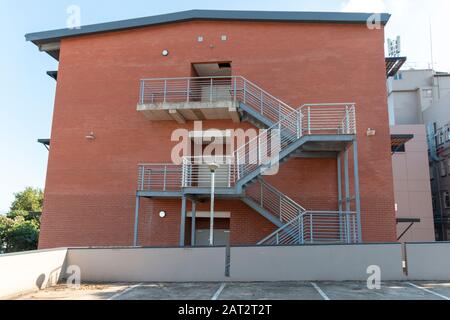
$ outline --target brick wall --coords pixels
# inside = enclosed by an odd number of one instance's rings
[[[204,21],[195,21],[65,39],[62,43],[52,133],[52,146],[49,158],[40,248],[79,245],[132,245],[133,221],[138,162],[169,162],[171,149],[170,134],[179,127],[192,128],[192,122],[180,127],[176,122],[150,122],[136,111],[140,78],[190,76],[192,62],[232,61],[233,74],[242,75],[294,107],[307,103],[356,101],[357,109],[363,236],[365,241],[395,241],[395,219],[385,78],[383,30],[368,30],[365,25]],[[336,209],[336,160],[293,159],[284,164],[279,175],[268,180],[309,209]],[[147,245],[178,245],[180,201],[144,199],[141,212],[140,242]],[[275,227],[240,202],[232,200],[223,205],[233,214],[230,223],[232,243],[254,243],[266,235]],[[230,121],[208,121],[203,127],[223,129],[237,127]],[[156,217],[159,207],[174,213],[162,221]],[[377,136],[369,138],[364,134],[369,127],[377,130]],[[95,132],[96,140],[90,142],[84,138],[90,132]],[[161,57],[163,48],[170,51],[169,57]],[[221,34],[228,35],[228,42],[220,41]],[[196,41],[200,34],[206,39],[202,44]]]

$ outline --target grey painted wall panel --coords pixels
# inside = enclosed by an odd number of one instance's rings
[[[438,242],[434,243],[406,243],[406,250],[408,265],[408,279],[415,280],[441,280],[446,281],[450,280],[450,242]]]
[[[401,244],[374,244],[372,245],[331,245],[309,246],[279,247],[247,247],[231,248],[231,271],[232,279],[236,281],[324,281],[368,280],[367,268],[371,265],[379,265],[382,272],[382,280],[398,280],[403,278]]]
[[[6,254],[0,255],[0,298],[8,298],[22,293],[26,293],[36,291],[56,285],[60,279],[64,265],[67,252],[67,249],[56,249],[54,250],[37,251],[14,254]]]
[[[69,249],[67,265],[78,265],[81,269],[81,275],[82,281],[95,282],[169,282],[222,281],[225,277],[225,247],[221,248],[158,248],[126,249]]]

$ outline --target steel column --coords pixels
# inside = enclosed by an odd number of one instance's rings
[[[135,212],[135,216],[134,231],[134,235],[133,246],[136,247],[138,246],[138,234],[139,216],[140,198],[140,197],[138,194],[136,197]]]
[[[180,236],[179,243],[180,247],[184,247],[185,245],[185,233],[186,215],[186,204],[187,200],[185,196],[183,196],[182,199],[181,217],[180,226]]]
[[[187,84],[187,102],[190,102],[190,79],[188,79]]]
[[[196,244],[196,202],[194,201],[192,201],[192,211],[191,230],[191,246],[195,246]]]
[[[311,133],[311,107],[308,107],[307,122],[307,126],[309,136]]]
[[[214,101],[213,100],[213,78],[211,78],[210,94],[210,102]]]
[[[358,233],[358,242],[362,242],[361,218],[360,192],[359,175],[358,151],[358,144],[356,138],[353,142],[353,147],[354,175],[354,184],[355,196],[356,210],[356,214]]]
[[[210,213],[210,233],[209,242],[210,246],[214,246],[214,218],[215,220],[214,213],[215,191],[215,171],[212,171],[211,174],[211,194]]]
[[[344,240],[343,225],[342,213],[343,209],[342,202],[343,201],[342,194],[342,172],[341,155],[342,154],[338,153],[337,158],[337,168],[338,196],[338,200],[339,220],[340,236],[340,240],[343,241]]]
[[[144,191],[145,181],[145,167],[143,166],[141,166],[141,191]],[[150,177],[151,175],[151,169],[150,171]]]
[[[233,88],[234,94],[234,103],[236,103],[237,99],[237,79],[235,78],[233,78],[234,84],[234,90]]]
[[[344,150],[344,165],[345,195],[345,201],[346,231],[346,238],[348,243],[350,243],[350,223],[349,219],[350,205],[350,195],[349,174],[349,167],[348,150]]]
[[[145,90],[145,81],[141,80],[141,85],[140,94],[141,104],[144,104],[144,100],[145,98],[144,94]]]
[[[164,80],[164,96],[163,100],[165,104],[167,97],[167,80]]]

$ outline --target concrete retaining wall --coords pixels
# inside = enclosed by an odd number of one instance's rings
[[[402,244],[323,245],[275,247],[231,247],[231,277],[225,278],[225,265],[226,247],[212,248],[82,248],[60,249],[13,254],[0,255],[0,298],[12,297],[19,294],[52,286],[65,277],[66,268],[73,265],[81,268],[81,282],[192,282],[225,281],[322,281],[368,280],[367,268],[372,265],[380,266],[382,280],[450,280],[450,243],[406,243],[406,252],[408,274],[407,278],[402,272]]]
[[[366,281],[368,277],[367,268],[372,265],[380,266],[382,272],[381,276],[383,280],[398,280],[403,278],[401,244],[369,244],[367,245],[332,245],[277,247],[237,247],[231,249],[231,271],[232,279],[236,281],[285,281],[318,280],[329,281],[362,280]]]
[[[407,261],[408,279],[415,280],[450,280],[450,242],[435,242],[431,243],[406,243],[406,255]]]
[[[69,249],[67,261],[67,266],[76,265],[80,267],[82,282],[88,282],[182,282],[211,281],[223,281],[225,277],[225,256],[226,248],[144,248],[140,249]]]
[[[14,254],[6,254],[0,255],[0,298],[8,298],[22,293],[26,293],[50,287],[57,284],[61,276],[61,272],[64,268],[64,264],[67,252],[67,249],[56,249],[53,250],[29,252]]]

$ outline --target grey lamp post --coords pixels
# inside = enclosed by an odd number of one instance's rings
[[[216,171],[219,167],[219,165],[215,163],[211,163],[210,165],[209,163],[209,169],[211,173],[211,199],[210,220],[210,235],[209,240],[210,246],[214,246],[214,211],[215,191],[215,175]]]

